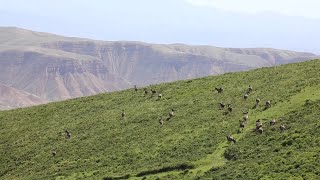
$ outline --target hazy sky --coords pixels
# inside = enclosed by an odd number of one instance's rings
[[[50,32],[62,35],[84,37],[105,40],[120,40],[143,41],[157,43],[171,43],[204,44],[227,47],[270,47],[320,53],[320,34],[320,19],[320,0],[193,0],[0,0],[0,26],[15,26],[38,31]]]
[[[196,6],[209,7],[220,9],[225,11],[229,11],[247,13],[253,14],[257,13],[266,12],[273,12],[285,15],[294,16],[300,16],[310,18],[320,18],[320,13],[319,9],[320,5],[320,0],[186,0],[191,4]]]

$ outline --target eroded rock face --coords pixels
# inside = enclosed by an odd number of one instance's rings
[[[105,65],[100,60],[79,61],[75,59],[64,58],[44,55],[39,53],[31,52],[11,51],[4,53],[0,53],[0,82],[24,91],[34,94],[47,101],[54,101],[83,96],[91,95],[104,92],[120,90],[129,86],[129,84],[118,77],[110,73]]]
[[[0,109],[4,110],[11,109],[19,107],[26,107],[44,103],[48,102],[47,101],[43,101],[40,97],[37,96],[26,92],[21,90],[19,90],[13,87],[7,86],[3,84],[0,83]]]
[[[168,45],[159,45],[130,42],[98,42],[80,41],[76,42],[60,41],[56,42],[42,44],[43,47],[96,57],[109,69],[111,73],[124,78],[130,82],[141,86],[155,83],[168,82],[177,80],[221,74],[228,72],[242,71],[262,67],[266,67],[293,62],[308,60],[316,56],[310,53],[302,53],[271,49],[249,49],[221,48],[206,46]]]
[[[110,42],[64,37],[45,33],[41,33],[15,28],[0,28],[0,83],[6,86],[11,86],[18,90],[32,94],[40,98],[42,102],[55,101],[113,91],[129,88],[134,84],[141,86],[158,83],[216,75],[228,72],[242,71],[262,67],[266,67],[293,62],[298,62],[316,58],[314,54],[271,49],[251,49],[221,48],[210,46],[190,46],[181,44],[163,45],[134,42]],[[17,101],[16,106],[21,106]]]

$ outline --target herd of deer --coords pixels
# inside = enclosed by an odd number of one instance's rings
[[[249,119],[249,112],[247,111],[245,112],[243,112],[243,119],[240,123],[240,128],[239,132],[240,132],[244,129],[245,125]],[[256,132],[261,134],[264,132],[263,128],[263,124],[259,118],[257,121],[256,119],[256,126],[255,130]],[[253,88],[250,84],[249,86],[244,96],[243,95],[244,100],[247,100],[249,96],[249,95],[253,90]],[[271,100],[267,100],[265,104],[264,110],[271,108]],[[236,143],[236,140],[230,135],[227,136],[227,141],[230,142]],[[254,109],[258,107],[261,100],[258,98],[256,98],[254,107],[252,108]],[[277,121],[276,119],[272,119],[269,123],[269,126],[273,126],[276,125]],[[286,127],[283,124],[279,126],[279,128],[281,132],[285,131]],[[215,88],[215,89],[219,94],[222,93],[223,93],[223,88],[219,87],[221,88]],[[225,106],[223,102],[221,102],[219,103],[220,109],[223,109]],[[231,112],[232,110],[231,104],[228,104],[228,111]]]
[[[249,119],[249,112],[247,112],[249,111],[243,112],[243,119],[240,123],[240,132],[243,130],[246,124]],[[165,120],[168,120],[167,121],[171,119],[175,116],[174,109],[171,109],[167,118],[165,119],[162,116],[159,120],[160,126],[164,125]],[[263,124],[259,118],[256,122],[256,129],[255,127],[256,132],[262,134],[263,132]],[[230,113],[234,110],[231,104],[226,105],[222,102],[220,102],[219,105],[219,109],[221,110],[227,107],[228,114],[229,113]],[[253,91],[253,88],[250,84],[246,92],[243,97],[245,101],[249,98],[249,94]],[[269,108],[271,108],[271,100],[267,100],[265,104],[265,110]],[[236,143],[236,140],[230,135],[227,136],[227,141],[230,142]],[[215,88],[215,91],[219,94],[223,93],[224,91],[225,90],[221,87],[217,88]],[[270,127],[276,125],[277,121],[276,119],[272,119],[269,123]],[[65,130],[65,135],[66,139],[70,139],[71,137],[71,133],[67,130]],[[258,98],[256,98],[255,103],[254,109],[258,107],[261,100]],[[151,97],[153,97],[157,94],[157,90],[151,89]],[[287,128],[283,124],[279,126],[280,131],[282,132]],[[126,114],[124,110],[123,109],[120,117],[125,118]],[[149,91],[145,88],[144,91],[145,96],[149,94]],[[162,94],[158,92],[158,100],[161,100],[162,96]],[[138,93],[138,89],[136,85],[134,85],[134,91]],[[53,156],[56,156],[57,154],[56,150],[53,150],[52,153]]]

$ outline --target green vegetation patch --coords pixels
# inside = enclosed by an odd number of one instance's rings
[[[230,73],[220,76],[163,84],[147,87],[149,94],[145,95],[142,87],[137,93],[132,89],[120,92],[102,94],[28,108],[0,112],[0,179],[90,179],[117,178],[180,179],[204,178],[239,179],[246,177],[254,179],[291,178],[291,177],[308,178],[318,177],[319,153],[319,140],[316,136],[319,132],[318,107],[320,76],[320,60],[237,73]],[[289,127],[284,133],[279,133],[278,126],[266,128],[264,134],[257,134],[254,130],[255,120],[260,119],[265,123],[272,118],[281,118],[281,122]],[[239,125],[245,111],[249,111],[249,121],[242,133],[238,134]],[[219,102],[230,103],[233,108],[233,112],[228,112],[226,108],[219,110]],[[233,135],[238,143],[232,144],[226,142],[226,135]],[[250,84],[254,89],[245,101],[243,97]],[[150,88],[163,95],[161,99],[151,96]],[[271,99],[272,107],[265,110],[264,102]],[[220,94],[214,91],[214,87],[224,87],[224,92]],[[253,108],[256,98],[261,98],[261,103],[257,108]],[[71,131],[71,139],[66,138],[65,130]],[[168,119],[170,110],[174,109],[174,117]],[[159,120],[163,116],[164,124],[160,125]],[[188,168],[180,168],[181,164]],[[125,116],[121,117],[123,109]],[[56,155],[51,155],[54,150]]]

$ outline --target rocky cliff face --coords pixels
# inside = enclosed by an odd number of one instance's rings
[[[0,82],[2,83],[33,94],[38,96],[44,100],[49,101],[56,101],[71,98],[90,95],[105,92],[119,90],[128,87],[128,83],[112,74],[108,70],[101,61],[95,59],[91,60],[79,60],[71,58],[66,53],[66,57],[56,56],[48,53],[44,54],[35,51],[25,50],[22,51],[18,50],[11,50],[0,53]]]
[[[13,87],[8,86],[0,83],[0,109],[5,110],[20,107],[26,107],[39,104],[45,103],[48,101],[44,101],[39,97],[30,93],[24,92],[26,91],[19,90]]]
[[[221,48],[209,46],[189,46],[181,44],[163,45],[142,43],[140,42],[108,42],[64,37],[50,34],[34,32],[15,28],[0,28],[0,83],[6,86],[13,87],[18,90],[32,94],[40,98],[42,102],[62,100],[82,96],[86,96],[104,92],[115,91],[132,87],[134,83],[139,86],[143,86],[151,84],[222,74],[228,72],[240,71],[263,67],[272,66],[286,63],[303,61],[316,58],[314,54],[270,49],[249,49]],[[21,106],[18,102],[15,106]],[[12,96],[13,99],[17,97]]]
[[[59,41],[59,42],[48,43],[42,44],[42,47],[95,57],[102,61],[105,66],[114,74],[127,80],[133,84],[137,84],[141,86],[156,83],[167,82],[184,79],[208,76],[231,72],[247,70],[261,67],[265,67],[294,62],[302,61],[311,59],[315,57],[313,54],[271,49],[235,49],[221,48],[206,46],[190,46],[178,44],[174,45],[160,45],[140,43],[130,42],[90,42],[86,41],[72,42]]]

